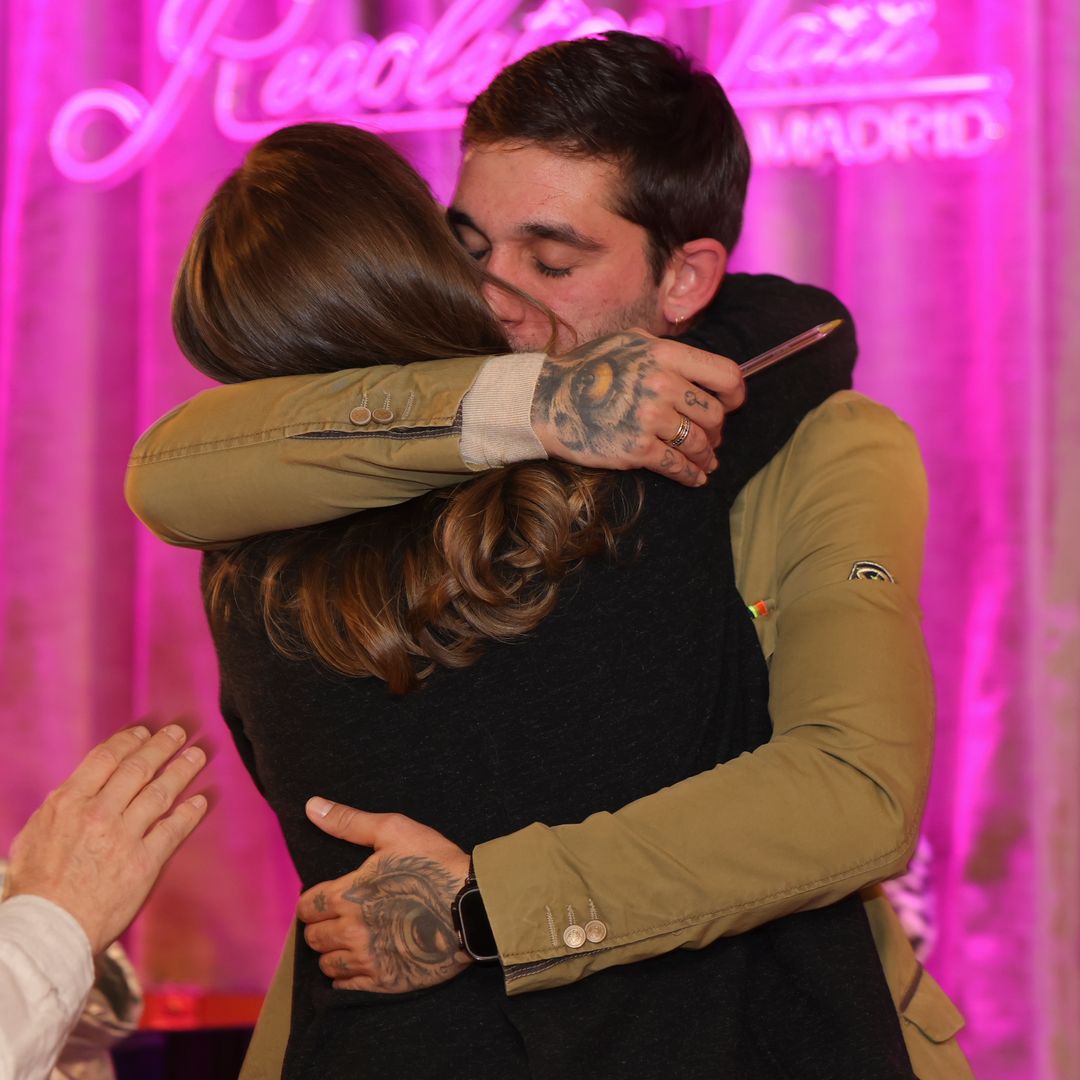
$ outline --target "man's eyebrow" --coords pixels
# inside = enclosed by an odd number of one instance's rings
[[[527,222],[518,227],[518,231],[521,235],[565,244],[584,252],[596,252],[604,249],[604,245],[597,240],[584,234],[568,223]]]

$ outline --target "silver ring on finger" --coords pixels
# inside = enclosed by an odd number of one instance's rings
[[[683,414],[680,425],[676,433],[671,439],[667,440],[667,444],[673,448],[679,448],[685,443],[690,433],[692,426],[691,421]]]

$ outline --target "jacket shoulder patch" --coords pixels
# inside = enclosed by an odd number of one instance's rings
[[[869,561],[856,561],[853,566],[848,580],[855,580],[860,579],[865,580],[886,581],[895,585],[895,580],[889,571],[881,564]]]

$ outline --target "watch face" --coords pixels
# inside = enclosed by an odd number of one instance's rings
[[[475,887],[464,890],[459,896],[457,903],[457,912],[461,934],[466,951],[475,959],[490,960],[498,958],[498,951],[479,889]]]

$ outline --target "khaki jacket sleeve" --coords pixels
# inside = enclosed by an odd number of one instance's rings
[[[613,965],[633,962],[680,947],[699,947],[799,909],[825,905],[902,870],[913,851],[928,784],[934,703],[917,602],[926,511],[925,479],[914,438],[891,413],[854,393],[838,394],[808,416],[783,451],[750,484],[740,499],[736,563],[744,600],[769,600],[768,631],[761,640],[771,661],[772,740],[762,748],[610,813],[597,814],[579,824],[550,828],[538,823],[474,849],[475,868],[512,994],[566,984]],[[604,941],[571,950],[561,938],[568,905],[579,912],[595,910],[608,931]],[[860,577],[854,566],[870,562],[885,571]]]
[[[364,509],[402,502],[434,488],[451,485],[472,475],[460,456],[460,404],[487,358],[477,357],[321,374],[265,379],[207,390],[163,417],[138,440],[129,463],[124,493],[132,510],[156,535],[173,544],[195,547],[218,547],[248,536],[330,520]],[[394,416],[385,424],[365,417],[367,412],[386,407]]]

